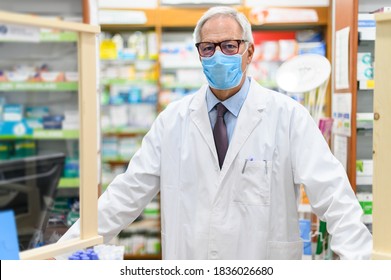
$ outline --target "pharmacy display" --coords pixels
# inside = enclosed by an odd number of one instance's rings
[[[279,88],[294,98],[295,98],[305,106],[313,117],[317,124],[319,124],[320,120],[324,115],[324,108],[326,91],[331,71],[331,65],[327,58],[321,55],[315,54],[303,54],[294,57],[288,60],[281,65],[277,71],[276,80]]]

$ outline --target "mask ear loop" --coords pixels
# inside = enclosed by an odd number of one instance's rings
[[[245,51],[241,54],[242,58],[243,56],[248,50],[248,46],[249,42],[245,42],[246,46],[246,47]]]

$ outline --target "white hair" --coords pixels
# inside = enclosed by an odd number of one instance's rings
[[[225,6],[216,6],[208,9],[198,21],[196,26],[194,30],[193,37],[194,42],[197,43],[201,42],[201,30],[204,24],[210,19],[216,16],[221,15],[225,15],[231,17],[236,20],[241,27],[243,31],[243,37],[242,39],[252,43],[254,42],[252,34],[251,26],[248,20],[243,13],[238,12],[237,10],[231,7]]]

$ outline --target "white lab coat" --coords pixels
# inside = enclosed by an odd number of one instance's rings
[[[370,257],[372,246],[372,237],[365,225],[360,222],[362,211],[349,184],[346,174],[342,166],[331,153],[317,126],[305,108],[295,101],[279,93],[263,88],[252,79],[249,92],[238,117],[236,127],[223,166],[220,171],[205,99],[206,86],[202,87],[198,92],[170,105],[158,117],[143,141],[141,148],[132,159],[126,172],[116,177],[107,190],[99,199],[99,232],[107,243],[137,217],[145,206],[161,190],[161,228],[163,259],[300,259],[302,255],[302,243],[299,232],[298,213],[299,184],[304,184],[314,212],[323,220],[327,221],[327,229],[332,236],[331,249],[343,259],[366,259]],[[61,240],[79,236],[78,221],[64,236]]]

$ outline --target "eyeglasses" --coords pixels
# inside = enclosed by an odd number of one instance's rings
[[[248,42],[245,40],[227,40],[218,43],[206,42],[200,42],[195,44],[199,53],[200,57],[212,57],[215,52],[217,46],[219,46],[222,52],[227,55],[234,55],[238,53],[239,51],[240,44],[244,42]]]

